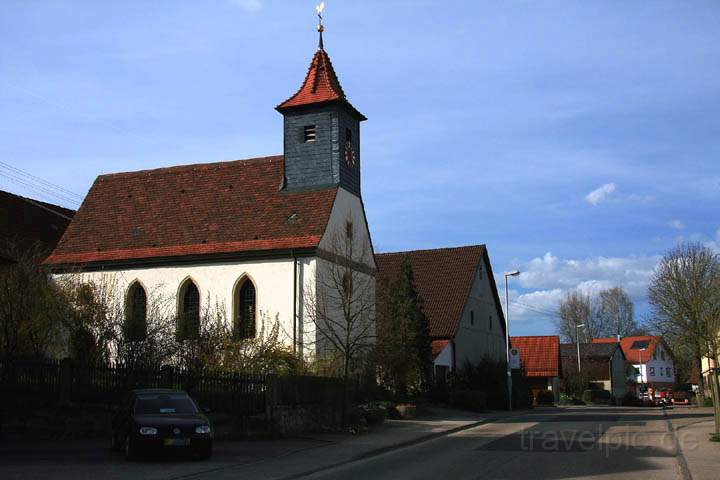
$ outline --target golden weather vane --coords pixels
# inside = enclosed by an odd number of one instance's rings
[[[325,8],[325,1],[320,1],[322,2],[315,7],[319,20],[318,27],[318,31],[322,33],[324,30],[324,28],[322,23],[323,19],[322,14]]]
[[[318,16],[319,22],[317,28],[319,35],[319,49],[324,49],[323,40],[323,34],[324,30],[322,14],[325,8],[325,2],[321,1],[315,8]]]

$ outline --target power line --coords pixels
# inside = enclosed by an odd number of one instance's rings
[[[36,176],[4,162],[0,160],[0,167],[4,167],[19,175],[26,177],[35,181],[49,188],[57,190],[62,193],[78,198],[76,199],[81,200],[84,198],[82,196],[70,190],[48,181],[40,177]]]
[[[75,199],[43,186],[35,184],[17,175],[15,175],[9,172],[0,171],[0,175],[16,183],[32,190],[38,193],[44,194],[77,206],[82,202]]]

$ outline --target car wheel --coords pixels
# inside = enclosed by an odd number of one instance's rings
[[[212,445],[208,445],[208,446],[199,451],[198,458],[200,460],[208,460],[212,458]]]
[[[129,435],[125,437],[125,448],[124,446],[125,456],[126,460],[131,461],[136,459],[137,455],[136,450],[136,446]]]

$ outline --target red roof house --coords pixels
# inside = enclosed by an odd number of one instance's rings
[[[484,245],[376,254],[378,292],[397,278],[403,261],[407,259],[412,267],[415,287],[423,302],[423,310],[428,322],[436,367],[445,367],[449,370],[460,368],[467,362],[474,363],[487,356],[505,362],[505,322],[487,250]],[[389,320],[377,318],[379,322]],[[383,298],[379,292],[376,298]]]
[[[628,363],[634,366],[636,371],[635,382],[639,384],[648,384],[657,388],[672,386],[676,380],[674,362],[671,350],[661,336],[632,336],[622,338],[619,343],[623,353]],[[593,339],[593,343],[618,343],[617,338],[600,338]]]
[[[0,190],[0,263],[11,263],[16,261],[16,257],[31,248],[37,248],[45,255],[49,254],[58,242],[68,226],[75,212],[69,209],[37,200],[16,195]]]
[[[510,338],[511,347],[519,350],[521,363],[524,375],[530,386],[536,399],[540,391],[547,390],[552,390],[555,396],[555,401],[559,401],[559,378],[561,374],[560,361],[560,341],[559,336],[515,336]]]
[[[520,353],[521,363],[523,367],[525,376],[530,377],[560,377],[560,355],[559,350],[560,342],[558,336],[514,336],[510,338],[511,346],[518,349]]]

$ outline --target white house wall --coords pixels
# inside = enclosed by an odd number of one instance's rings
[[[636,380],[643,383],[675,383],[675,370],[672,358],[662,344],[658,343],[655,348],[654,354],[647,363],[641,365],[637,363],[638,359],[629,358],[628,360],[633,363],[634,367],[642,371],[642,375],[637,375]],[[631,350],[630,356],[638,350]]]
[[[460,369],[467,362],[476,363],[486,357],[500,361],[506,361],[506,347],[505,338],[490,281],[484,263],[482,261],[475,274],[470,291],[469,297],[464,308],[455,340],[456,365]]]

